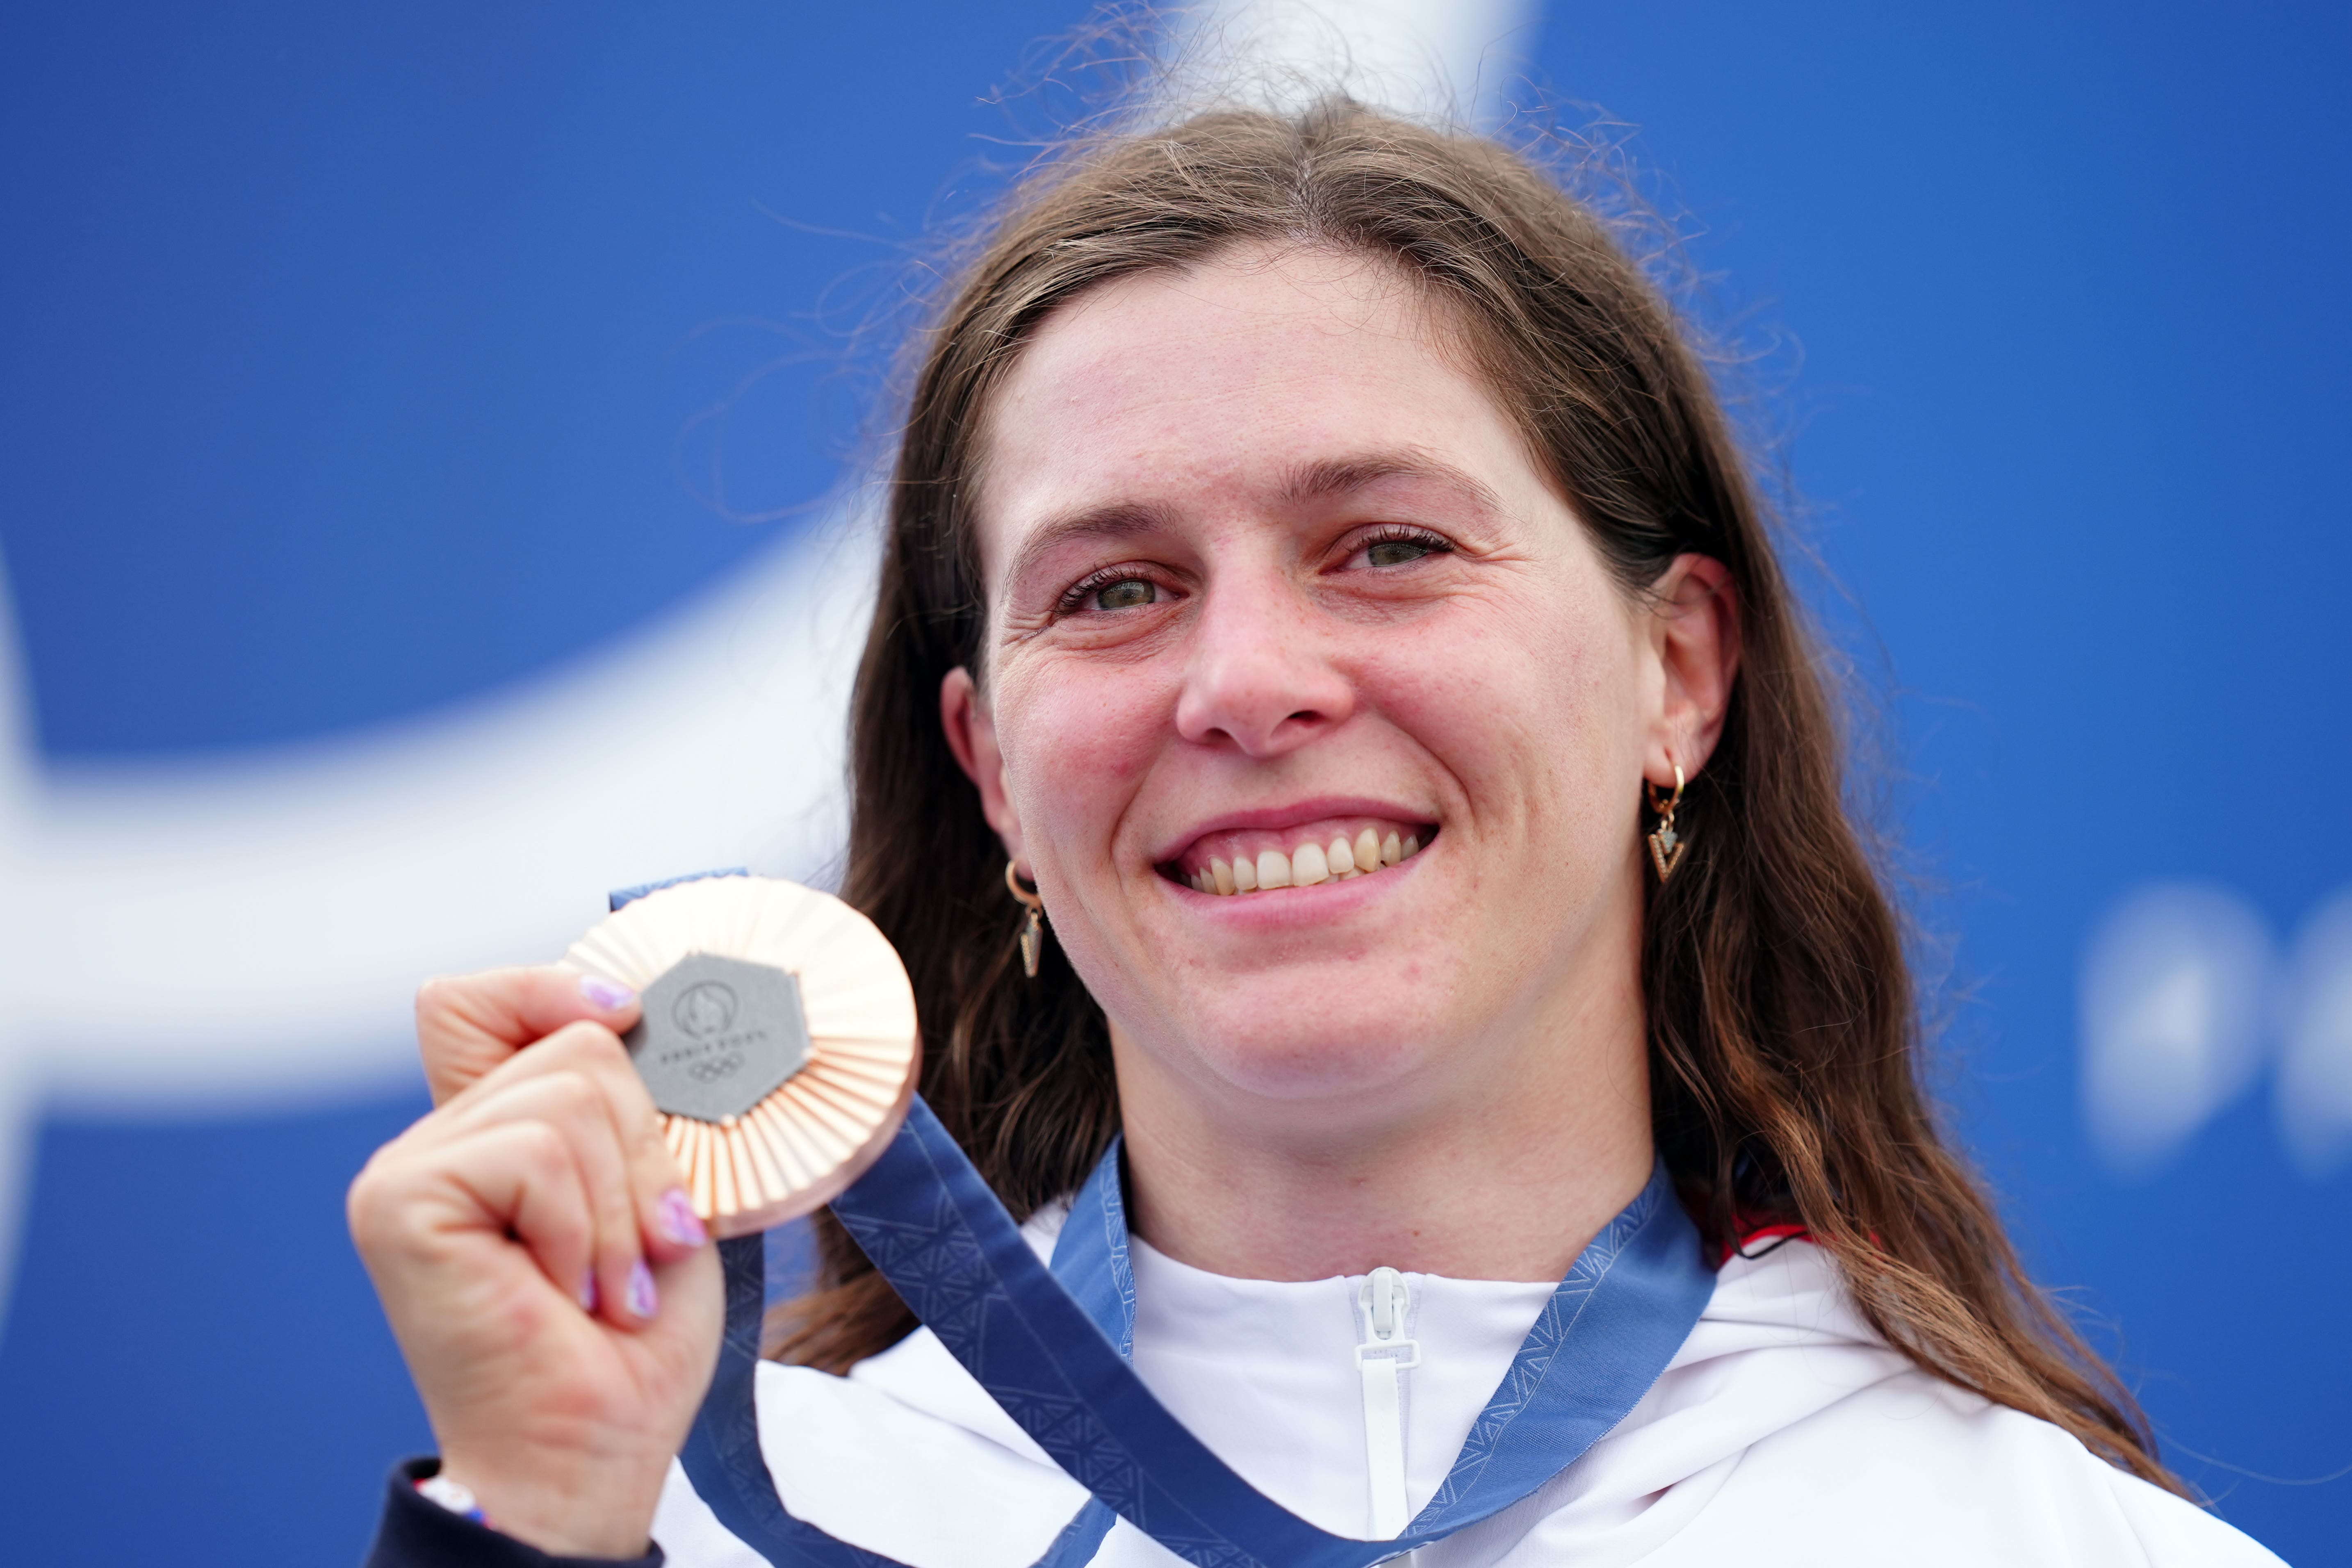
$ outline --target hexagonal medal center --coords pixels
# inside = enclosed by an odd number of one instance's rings
[[[660,1110],[718,1123],[747,1112],[804,1065],[809,1056],[809,1039],[796,977],[787,971],[744,960],[698,952],[682,960],[645,988],[642,1021],[623,1037],[634,1063]]]

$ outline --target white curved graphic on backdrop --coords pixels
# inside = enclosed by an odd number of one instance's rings
[[[2115,1169],[2138,1173],[2158,1164],[2247,1087],[2260,1064],[2274,965],[2270,936],[2259,915],[2228,889],[2199,884],[2156,884],[2136,891],[2109,914],[2092,940],[2081,976],[2083,1094],[2092,1139]]]
[[[564,670],[413,723],[215,763],[87,768],[47,776],[34,764],[9,628],[0,626],[7,707],[0,778],[0,949],[11,958],[0,992],[0,1270],[10,1256],[30,1118],[38,1102],[124,1113],[300,1102],[415,1078],[407,1000],[427,973],[551,958],[602,911],[602,889],[708,866],[740,864],[802,879],[822,876],[843,835],[843,712],[870,597],[871,550],[864,533],[836,530],[796,539],[752,563],[714,593]]]
[[[719,864],[821,880],[843,837],[844,709],[871,593],[871,535],[838,523],[790,539],[664,619],[556,672],[420,719],[344,738],[208,763],[45,770],[36,756],[5,583],[0,580],[0,1312],[5,1312],[35,1111],[44,1103],[122,1113],[298,1104],[415,1078],[406,1013],[416,982],[429,973],[551,957],[601,912],[603,889]],[[1228,47],[1268,81],[1348,89],[1418,114],[1495,113],[1535,11],[1529,0],[1376,0],[1317,5],[1269,0],[1209,7],[1222,34],[1202,36],[1192,64],[1207,71]]]
[[[2315,1180],[2335,1173],[2352,1159],[2352,890],[2339,895],[2311,917],[2297,942],[2287,994],[2286,1013],[2275,1084],[2277,1118],[2285,1147],[2304,1173]]]
[[[1171,95],[1179,106],[1194,100],[1231,96],[1290,102],[1334,89],[1433,122],[1458,121],[1491,127],[1509,113],[1539,17],[1538,0],[1353,0],[1353,4],[1298,0],[1213,0],[1181,14],[1189,25],[1178,38]]]

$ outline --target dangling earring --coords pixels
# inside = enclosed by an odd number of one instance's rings
[[[1682,767],[1677,763],[1674,766],[1675,781],[1672,797],[1662,800],[1656,786],[1644,783],[1650,809],[1661,818],[1656,829],[1647,836],[1650,855],[1660,883],[1664,884],[1679,867],[1688,848],[1688,843],[1678,836],[1675,824],[1675,815],[1683,796],[1685,780]]]
[[[1005,875],[1006,883],[1013,897],[1026,908],[1026,918],[1018,937],[1024,974],[1033,980],[1037,975],[1042,951],[1044,915],[1042,897],[1033,889],[1024,888],[1018,876],[1015,860],[1008,860]]]

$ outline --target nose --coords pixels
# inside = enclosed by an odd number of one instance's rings
[[[1248,757],[1270,758],[1286,754],[1347,721],[1355,707],[1354,686],[1333,662],[1327,635],[1314,609],[1278,581],[1227,582],[1207,587],[1175,713],[1179,732],[1188,742],[1231,745]]]

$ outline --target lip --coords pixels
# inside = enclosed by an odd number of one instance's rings
[[[1153,852],[1150,862],[1156,867],[1169,865],[1202,837],[1220,832],[1245,830],[1278,831],[1333,816],[1371,816],[1435,827],[1436,818],[1423,811],[1393,802],[1358,796],[1321,796],[1273,806],[1225,813],[1186,826]]]
[[[1435,844],[1412,858],[1369,876],[1328,879],[1308,887],[1292,887],[1230,896],[1206,893],[1165,877],[1157,879],[1163,891],[1176,898],[1186,913],[1221,922],[1216,929],[1270,937],[1302,930],[1343,932],[1349,919],[1407,886],[1409,878]]]

